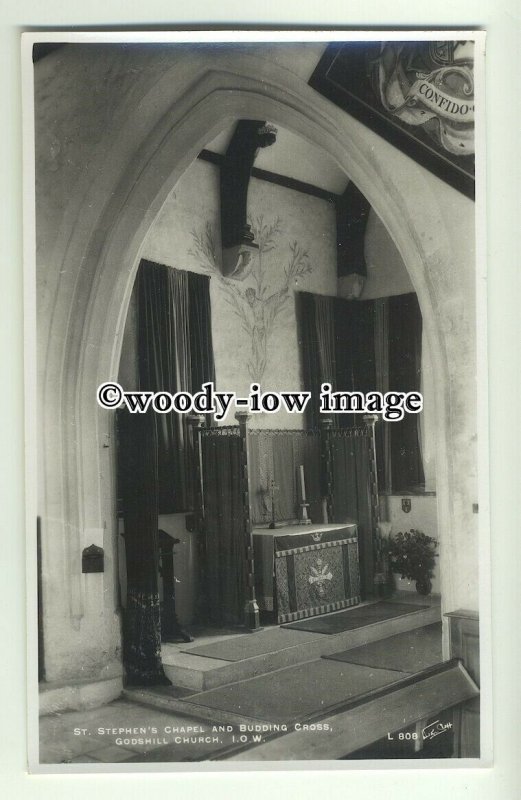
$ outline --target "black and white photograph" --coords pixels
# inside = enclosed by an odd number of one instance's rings
[[[34,377],[34,489],[28,494],[29,630],[29,764],[32,772],[162,769],[288,766],[391,767],[482,766],[491,753],[489,649],[487,439],[482,410],[487,390],[482,232],[485,33],[478,31],[381,31],[246,35],[206,31],[172,34],[24,34],[25,163],[33,196],[25,199],[26,278],[34,288],[34,351],[28,354]]]

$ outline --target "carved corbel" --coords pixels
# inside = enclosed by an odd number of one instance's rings
[[[254,240],[254,236],[247,221],[247,201],[250,176],[254,161],[259,149],[272,145],[276,139],[276,129],[268,123],[256,120],[239,120],[223,160],[220,179],[222,260],[222,271],[224,276],[243,279],[246,275],[253,256],[258,250],[258,245]]]

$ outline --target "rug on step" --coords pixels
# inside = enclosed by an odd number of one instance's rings
[[[235,636],[213,643],[184,649],[183,652],[192,655],[223,660],[233,662],[279,651],[297,645],[304,644],[317,639],[317,635],[313,635],[309,632],[284,630],[277,627],[257,632]]]
[[[395,671],[363,667],[356,665],[318,659],[310,662],[290,667],[225,686],[195,694],[188,699],[188,703],[232,713],[249,718],[275,723],[289,723],[303,720],[328,708],[390,685],[407,676]]]
[[[359,628],[372,624],[426,610],[428,606],[389,602],[382,601],[330,614],[298,621],[286,624],[281,627],[288,629],[332,635]]]
[[[327,655],[321,657],[325,659],[410,673],[416,673],[442,662],[442,637],[441,622],[399,634],[358,647]]]

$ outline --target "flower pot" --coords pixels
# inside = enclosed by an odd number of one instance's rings
[[[432,583],[431,579],[427,576],[417,579],[415,586],[417,593],[423,596],[426,596],[430,594],[432,589]]]

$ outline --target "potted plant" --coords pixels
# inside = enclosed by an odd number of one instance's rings
[[[389,537],[387,547],[387,554],[389,562],[389,566],[392,571],[400,574],[402,578],[415,581],[417,592],[421,595],[427,595],[431,593],[433,572],[435,564],[437,541],[418,530],[412,529],[408,532],[399,532],[394,536]]]

